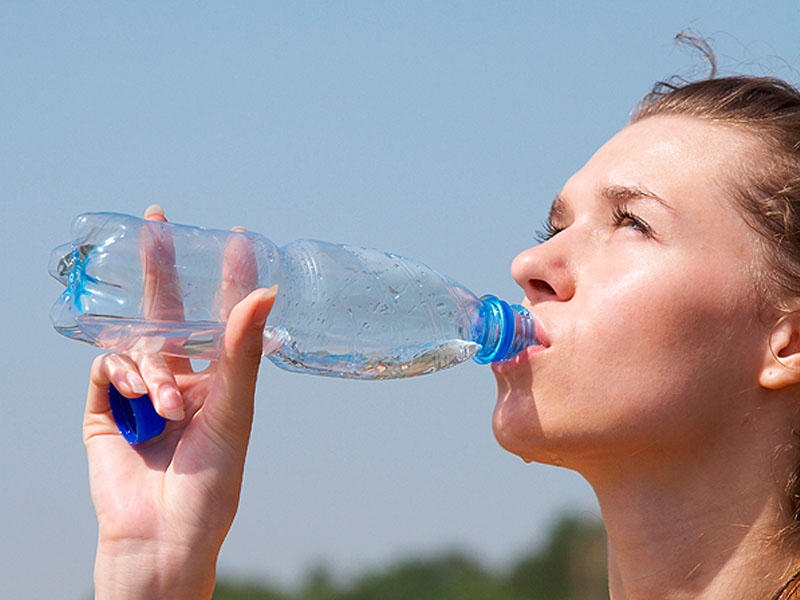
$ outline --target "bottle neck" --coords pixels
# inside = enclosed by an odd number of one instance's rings
[[[536,344],[534,319],[526,309],[519,305],[510,305],[506,302],[492,295],[481,296],[478,322],[473,334],[473,340],[481,346],[478,352],[473,356],[473,360],[480,364],[484,364],[501,361],[510,358],[528,346]]]

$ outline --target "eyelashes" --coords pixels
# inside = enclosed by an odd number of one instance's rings
[[[625,205],[620,204],[613,207],[611,222],[614,229],[629,228],[639,233],[648,238],[654,238],[655,236],[653,229],[645,220],[633,212]],[[535,238],[538,243],[543,243],[551,239],[561,232],[567,227],[556,225],[550,216],[543,223],[540,229],[535,231]]]
[[[654,234],[653,230],[645,220],[629,210],[627,206],[623,205],[618,205],[614,207],[613,216],[613,222],[616,227],[627,227],[637,231],[646,237],[653,238]]]
[[[549,216],[543,223],[540,229],[536,230],[534,236],[537,243],[543,243],[551,239],[564,229],[554,225],[552,220]]]

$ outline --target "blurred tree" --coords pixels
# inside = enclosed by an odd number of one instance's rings
[[[320,563],[315,566],[309,571],[304,585],[302,590],[297,597],[300,600],[329,600],[339,597],[339,593],[329,570],[325,565]]]
[[[319,564],[311,570],[303,586],[296,592],[281,591],[264,585],[219,581],[213,600],[607,600],[606,549],[605,530],[598,520],[566,515],[555,523],[544,546],[517,560],[507,573],[494,573],[486,569],[476,560],[461,552],[449,552],[437,557],[408,559],[380,570],[366,573],[347,585],[338,586],[325,566]]]
[[[228,580],[222,580],[217,582],[213,596],[213,600],[287,600],[293,596],[279,591],[265,584],[246,582],[236,582]]]
[[[487,571],[474,560],[461,553],[453,552],[434,559],[413,559],[392,567],[380,574],[369,575],[357,581],[351,589],[340,596],[340,600],[455,600],[484,600],[491,599],[506,600],[503,590],[503,582]]]
[[[602,523],[597,520],[569,516],[561,519],[555,524],[544,547],[519,560],[513,568],[509,576],[509,584],[512,590],[531,600],[606,600],[608,596],[607,580],[606,537]]]

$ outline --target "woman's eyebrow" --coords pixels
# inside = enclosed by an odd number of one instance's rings
[[[561,194],[557,194],[552,203],[550,208],[548,217],[551,223],[564,218],[568,210],[566,203]]]
[[[602,189],[601,196],[606,200],[617,205],[622,205],[634,200],[647,199],[653,200],[670,210],[674,210],[665,200],[656,194],[640,186],[611,185]]]

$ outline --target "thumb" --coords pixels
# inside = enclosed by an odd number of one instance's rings
[[[203,411],[213,423],[218,432],[237,437],[247,438],[252,420],[256,381],[262,353],[262,340],[265,323],[274,303],[277,292],[277,286],[267,289],[256,289],[233,307],[228,319],[223,340],[223,347],[216,367],[214,390],[206,401]]]
[[[273,306],[277,293],[277,285],[267,289],[262,288],[255,290],[234,306],[229,316],[226,327],[222,351],[220,358],[221,367],[232,361],[237,369],[257,369],[261,359],[263,331],[267,318]]]

